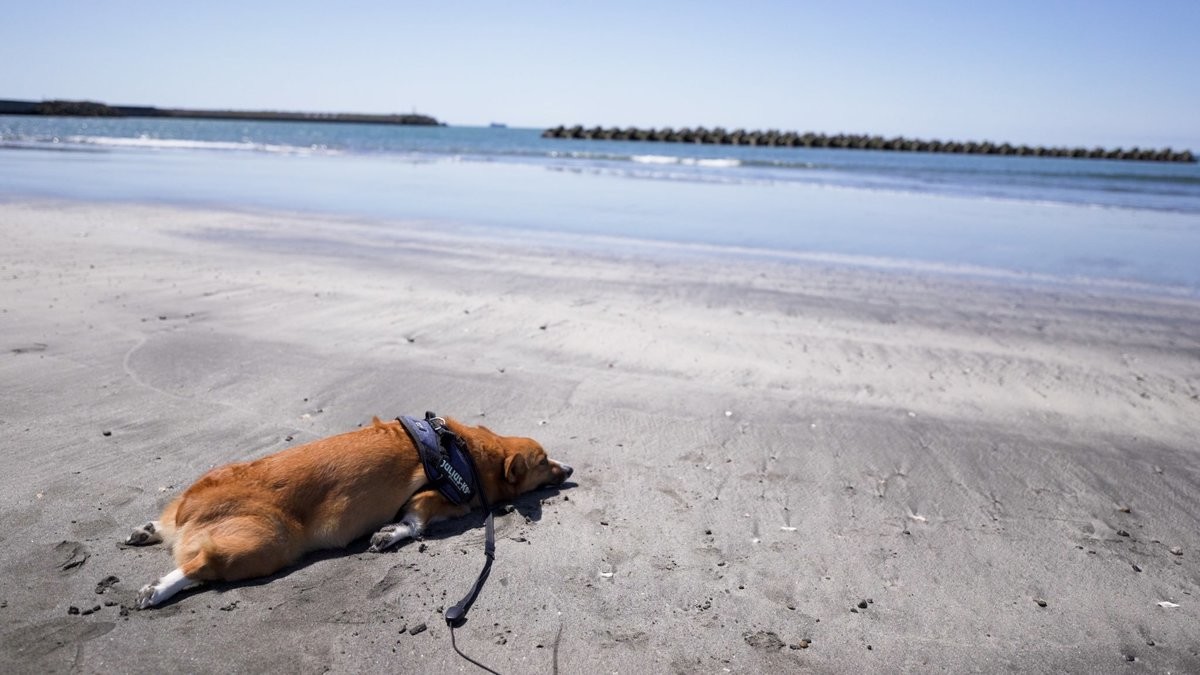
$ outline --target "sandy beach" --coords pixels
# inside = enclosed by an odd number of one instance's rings
[[[577,470],[566,488],[529,495],[497,519],[497,558],[491,578],[457,639],[463,651],[500,672],[892,672],[1200,670],[1200,300],[1128,289],[921,274],[650,246],[574,251],[535,238],[503,240],[421,222],[384,224],[331,217],[67,202],[9,202],[0,213],[0,672],[238,672],[257,673],[478,672],[454,653],[439,610],[464,594],[484,561],[478,516],[434,527],[425,539],[383,554],[366,553],[366,542],[314,557],[266,581],[199,588],[156,610],[128,610],[139,587],[172,568],[166,550],[124,548],[122,539],[211,466],[259,456],[382,418],[431,410],[507,434],[532,436]]]

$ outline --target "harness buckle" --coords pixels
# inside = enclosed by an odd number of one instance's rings
[[[425,420],[432,426],[434,430],[440,432],[446,428],[446,420],[431,411],[427,411],[425,414]]]

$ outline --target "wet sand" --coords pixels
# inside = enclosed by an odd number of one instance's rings
[[[432,410],[505,433],[533,436],[576,469],[572,485],[525,498],[497,519],[497,559],[489,582],[457,639],[463,651],[501,672],[992,671],[1005,669],[1106,672],[1137,664],[1158,671],[1200,671],[1200,301],[1119,289],[980,280],[635,247],[616,253],[568,251],[537,240],[502,242],[425,223],[383,225],[324,217],[42,202],[0,204],[0,670],[7,672],[475,672],[454,653],[439,610],[465,593],[484,561],[478,517],[434,527],[426,539],[383,554],[367,554],[365,540],[260,582],[199,588],[154,611],[127,611],[138,589],[172,567],[165,550],[125,548],[118,542],[205,470],[390,417]]]

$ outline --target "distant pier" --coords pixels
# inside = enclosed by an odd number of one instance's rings
[[[1197,161],[1191,150],[1124,148],[1109,149],[1101,148],[1028,146],[1005,143],[944,141],[861,135],[784,132],[773,130],[748,132],[742,129],[727,131],[722,128],[641,129],[630,127],[624,129],[595,127],[589,129],[578,125],[571,127],[559,126],[543,131],[542,138],[636,141],[729,145],[849,149],[960,154],[1076,158],[1193,163]]]
[[[44,101],[0,100],[0,114],[15,115],[112,117],[136,117],[278,121],[322,122],[335,123],[365,123],[434,126],[443,125],[436,118],[420,114],[382,114],[219,110],[161,108],[146,106],[117,106],[92,101],[48,100]]]

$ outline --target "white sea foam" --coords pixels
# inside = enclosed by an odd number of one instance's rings
[[[61,138],[61,142],[79,145],[124,148],[183,150],[235,151],[246,152],[261,152],[277,154],[336,154],[326,146],[318,145],[305,147],[288,145],[243,141],[210,141],[186,139],[164,139],[142,135],[137,137],[81,136],[69,136]],[[53,141],[58,143],[60,138]]]
[[[729,158],[700,158],[654,155],[634,155],[630,159],[634,162],[643,164],[697,166],[709,168],[731,168],[741,166],[741,160]]]

